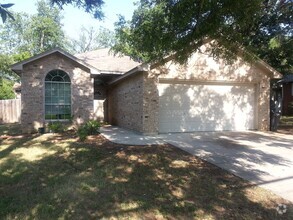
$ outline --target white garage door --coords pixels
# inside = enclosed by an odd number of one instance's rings
[[[227,130],[236,131],[255,129],[255,85],[229,85],[199,84],[194,85],[184,84],[171,84],[161,83],[159,86],[159,133],[174,132],[209,131]]]

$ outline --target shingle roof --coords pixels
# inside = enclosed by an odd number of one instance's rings
[[[89,64],[102,72],[116,72],[123,73],[128,71],[139,65],[140,65],[140,63],[133,61],[130,57],[126,56],[117,56],[119,55],[114,56],[113,52],[111,52],[109,48],[104,48],[106,49],[99,49],[97,50],[75,55],[76,57],[84,62]]]

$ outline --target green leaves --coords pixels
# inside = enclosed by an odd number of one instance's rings
[[[12,18],[10,19],[14,20],[13,14],[6,9],[9,8],[15,4],[0,4],[0,12],[3,23],[6,21],[7,17]]]
[[[65,5],[71,4],[75,6],[75,7],[82,8],[87,12],[91,14],[96,18],[98,19],[102,19],[104,16],[102,11],[101,8],[104,3],[104,1],[102,0],[50,0],[53,6],[53,4],[55,4],[59,6],[61,8]]]
[[[122,23],[117,23],[116,28],[116,34],[119,42],[115,45],[114,50],[124,52],[128,52],[134,59],[149,62],[162,60],[167,55],[175,54],[176,61],[183,62],[199,47],[206,38],[217,39],[220,43],[232,48],[233,42],[241,42],[245,33],[250,32],[253,26],[254,18],[258,17],[258,13],[261,9],[261,0],[252,0],[254,1],[241,0],[237,1],[233,0],[212,0],[208,1],[202,0],[182,0],[178,1],[172,0],[141,0],[134,14],[130,24],[121,26]],[[219,48],[222,53],[217,53],[220,55],[227,52],[226,48]]]
[[[146,62],[155,62],[163,60],[164,57],[172,55],[177,62],[184,63],[192,53],[198,49],[206,39],[215,39],[217,42],[210,51],[211,55],[217,58],[224,58],[228,61],[232,61],[239,47],[252,51],[277,69],[287,71],[292,67],[292,51],[289,55],[290,50],[281,45],[287,45],[292,50],[293,20],[292,14],[293,6],[292,1],[286,0],[281,1],[277,0],[208,0],[140,0],[138,6],[133,15],[132,20],[128,22],[120,18],[116,25],[116,32],[117,42],[113,48],[116,53],[120,52],[131,56],[133,59]]]
[[[289,74],[293,72],[293,55],[292,51],[293,45],[293,17],[292,15],[293,5],[292,1],[288,0],[278,1],[280,0],[271,0],[267,1],[263,1],[263,8],[261,16],[256,22],[256,27],[253,34],[247,35],[245,41],[244,45],[247,47],[265,61],[271,65],[283,74]]]
[[[72,53],[81,53],[89,51],[91,51],[102,48],[107,48],[112,47],[115,41],[114,36],[114,32],[113,32],[108,29],[101,27],[97,28],[89,26],[90,27],[81,27],[79,34],[78,39],[72,39],[69,46]]]
[[[63,47],[65,39],[61,23],[62,17],[60,14],[60,10],[55,7],[52,7],[42,0],[38,2],[38,12],[34,15],[30,16],[25,13],[14,13],[14,20],[9,19],[0,27],[0,77],[2,77],[9,80],[18,81],[19,77],[10,69],[10,65],[30,57],[33,55],[57,46]]]
[[[0,78],[0,100],[7,99],[11,99],[15,98],[15,95],[13,89],[13,85],[14,83],[12,81],[5,79],[1,77]]]
[[[104,1],[102,0],[50,0],[52,7],[54,4],[59,6],[62,9],[64,5],[72,4],[74,6],[80,8],[82,8],[87,12],[91,14],[96,18],[101,20],[104,16],[103,12],[102,12],[101,8],[104,3]],[[7,10],[7,8],[9,8],[13,6],[15,4],[10,3],[8,4],[0,4],[0,13],[4,24],[8,17],[12,19],[13,20],[14,18],[12,13]]]
[[[27,52],[33,55],[55,47],[63,47],[65,44],[65,35],[61,25],[62,18],[61,11],[57,7],[53,7],[44,0],[37,1],[37,13],[31,16],[25,13],[14,13],[15,20],[8,20],[0,29],[0,53],[11,54]]]

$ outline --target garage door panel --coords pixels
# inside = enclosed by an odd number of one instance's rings
[[[207,131],[226,130],[243,130],[254,129],[254,114],[255,90],[253,85],[197,85],[175,84],[159,84],[159,93],[160,97],[159,102],[160,107],[159,112],[159,131],[163,133],[167,132]]]

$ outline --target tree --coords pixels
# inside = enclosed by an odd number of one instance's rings
[[[81,8],[83,8],[86,12],[91,13],[94,17],[98,19],[102,19],[103,18],[103,14],[101,8],[104,3],[104,1],[102,0],[50,0],[52,4],[54,4],[58,5],[61,9],[64,5],[71,4],[76,7]]]
[[[31,56],[30,53],[26,52],[22,53],[20,53],[11,55],[7,54],[0,54],[0,78],[3,78],[14,81],[19,81],[19,77],[16,73],[11,70],[11,65],[17,62],[19,62],[30,57]]]
[[[62,18],[61,13],[59,9],[55,7],[51,7],[45,0],[41,0],[37,2],[37,14],[32,16],[30,20],[29,24],[24,35],[27,42],[27,48],[24,49],[28,51],[32,54],[36,54],[47,50],[56,47],[63,47],[65,43],[65,35],[63,29],[62,31],[62,26],[61,22]]]
[[[98,49],[102,48],[106,48],[110,47],[114,45],[114,33],[108,29],[101,27],[97,30],[93,27],[82,27],[79,32],[80,33],[78,39],[72,39],[71,41],[70,50],[74,53],[81,53]]]
[[[93,14],[94,17],[100,19],[102,19],[103,15],[101,8],[104,3],[104,1],[102,0],[50,0],[50,1],[53,7],[54,4],[60,6],[58,7],[63,8],[64,5],[71,4],[75,6],[75,7],[82,8],[87,12]],[[15,4],[8,3],[10,4],[0,4],[0,13],[4,24],[7,18],[8,17],[14,20],[14,15],[6,9],[11,7]]]
[[[16,81],[19,77],[14,73],[10,70],[10,66],[13,62],[13,58],[9,55],[6,55],[0,54],[0,100],[7,99],[11,99],[15,98],[15,95],[13,89],[14,81]]]
[[[293,61],[293,52],[292,54],[293,46],[293,17],[292,15],[293,5],[292,1],[286,0],[271,0],[267,1],[264,1],[262,15],[255,26],[255,27],[251,34],[247,36],[244,45],[251,51],[267,62],[279,71],[284,74],[293,73],[293,69],[292,65]]]
[[[65,47],[65,35],[62,26],[61,22],[63,18],[61,15],[61,11],[56,7],[51,7],[48,1],[41,0],[37,2],[37,14],[30,16],[25,13],[14,13],[15,20],[9,20],[4,23],[0,30],[0,45],[1,53],[12,54],[28,52],[32,55],[36,54],[55,47]]]
[[[254,23],[254,21],[259,15],[259,10],[261,10],[261,0],[255,0],[251,1],[243,0],[212,0],[208,1],[202,0],[182,0],[178,1],[172,0],[141,0],[138,5],[129,24],[122,18],[116,23],[117,43],[113,50],[129,54],[135,59],[143,60],[148,62],[161,60],[166,56],[176,53],[175,60],[179,62],[184,62],[203,43],[206,38],[216,39],[219,44],[224,46],[213,47],[218,50],[211,51],[215,55],[227,54],[230,56],[234,55],[228,51],[234,50],[240,46],[230,42],[241,42],[242,33],[249,32]]]
[[[0,100],[7,99],[11,99],[15,98],[15,94],[13,90],[13,84],[15,83],[6,79],[4,79],[0,77]]]
[[[289,7],[290,0],[254,0],[250,1],[244,0],[212,0],[208,1],[202,0],[140,0],[131,21],[127,22],[122,16],[116,24],[116,38],[117,42],[113,48],[114,52],[121,52],[130,56],[136,60],[147,62],[161,61],[165,56],[174,55],[175,61],[182,63],[186,61],[190,55],[200,47],[206,39],[215,39],[211,48],[210,53],[217,58],[222,57],[227,60],[235,58],[239,48],[249,48],[249,44],[253,46],[262,44],[261,37],[258,37],[259,43],[253,41],[257,34],[256,30],[262,29],[262,24],[270,26],[272,31],[277,23],[279,29],[284,24],[279,20],[275,22],[265,23],[265,19],[269,17],[272,21],[275,15],[282,10],[278,7],[272,10],[277,2],[281,3],[292,9],[292,3]],[[286,24],[291,22],[291,31],[292,29],[292,15],[289,17],[289,9],[287,16],[279,15],[286,23],[284,30],[289,27]],[[264,28],[260,33],[271,40],[270,33]],[[292,34],[287,33],[286,37],[292,39]],[[265,15],[269,10],[273,14]],[[260,51],[256,55],[263,55]],[[268,47],[268,45],[263,45],[263,47]]]
[[[14,18],[11,12],[8,11],[8,8],[12,7],[15,4],[8,3],[10,4],[0,4],[0,13],[3,23],[6,21],[7,17],[11,18],[13,20]]]
[[[30,17],[27,13],[14,13],[14,20],[10,20],[6,21],[3,25],[0,25],[0,53],[3,54],[13,54],[18,53],[25,50],[28,43],[26,38],[25,37],[25,33],[29,27]]]
[[[58,8],[52,7],[42,0],[38,2],[38,13],[32,16],[25,13],[14,13],[15,20],[8,20],[0,27],[0,77],[10,80],[19,81],[19,77],[9,68],[12,64],[28,58],[35,54],[57,46],[63,47],[65,45],[64,34],[61,23],[62,17]]]
[[[96,42],[97,48],[105,48],[112,47],[115,43],[115,36],[114,32],[106,28],[102,27],[100,27],[98,33],[96,37]]]

